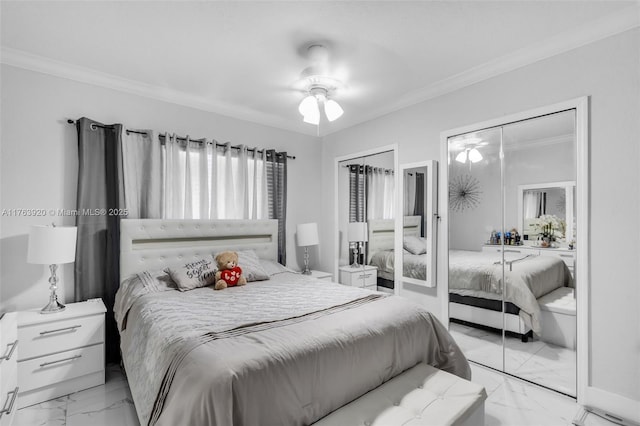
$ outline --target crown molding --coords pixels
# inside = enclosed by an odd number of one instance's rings
[[[258,124],[313,136],[317,136],[314,128],[306,131],[286,120],[246,108],[238,107],[180,91],[128,79],[72,64],[33,54],[20,50],[8,48],[3,46],[0,50],[0,62],[4,64],[62,78],[161,101],[188,107]]]
[[[640,26],[640,2],[632,6],[623,9],[592,22],[562,33],[442,80],[402,96],[398,100],[372,112],[350,120],[343,118],[342,122],[333,123],[330,129],[305,128],[281,118],[246,108],[235,106],[179,91],[124,78],[19,50],[4,47],[0,47],[0,62],[12,66],[123,92],[218,114],[232,118],[307,135],[322,137],[377,118],[399,110],[443,95],[522,67]]]
[[[625,32],[640,26],[640,1],[634,5],[630,6],[592,22],[584,24],[575,29],[569,30],[516,51],[444,79],[402,96],[398,100],[361,117],[345,126],[337,127],[326,134],[333,133],[374,119],[463,88],[508,72],[615,35]]]

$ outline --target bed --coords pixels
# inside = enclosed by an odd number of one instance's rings
[[[562,287],[572,287],[573,281],[569,268],[561,259],[556,257],[504,252],[504,261],[501,253],[463,250],[449,250],[449,316],[452,321],[470,325],[502,330],[518,335],[525,342],[534,334],[541,334],[540,309],[537,299]],[[502,313],[502,294],[503,282],[507,282],[504,298],[504,319]],[[504,281],[502,274],[504,268]]]
[[[394,289],[395,251],[394,252],[395,237],[395,220],[391,219],[385,219],[383,220],[372,220],[368,221],[368,243],[367,264],[378,267],[378,286]],[[427,269],[427,254],[412,254],[405,250],[403,257],[403,277],[426,281]],[[405,216],[404,220],[403,232],[405,237],[420,237],[421,216]]]
[[[432,315],[411,302],[381,293],[322,281],[293,272],[275,262],[277,255],[277,222],[269,220],[249,221],[209,221],[133,220],[121,221],[120,262],[122,282],[117,294],[114,310],[120,333],[122,357],[140,423],[144,425],[204,424],[211,425],[301,425],[311,424],[420,363],[426,363],[464,378],[470,378],[469,365],[450,335]],[[162,270],[168,266],[200,261],[221,250],[254,251],[271,279],[218,291],[206,287],[180,292]]]

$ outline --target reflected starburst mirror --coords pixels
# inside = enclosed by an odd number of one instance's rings
[[[470,210],[476,208],[480,202],[482,193],[478,179],[469,174],[462,174],[451,178],[449,186],[449,203],[450,209],[456,212],[463,212],[468,209]]]

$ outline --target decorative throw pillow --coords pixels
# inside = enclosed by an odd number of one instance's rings
[[[190,262],[189,262],[180,267],[176,267],[168,268],[165,270],[177,286],[179,291],[186,291],[209,285],[214,284],[215,278],[216,265],[212,258],[207,258]]]
[[[254,250],[242,250],[236,251],[238,254],[238,266],[242,269],[242,273],[248,282],[265,280],[269,280],[269,276],[260,263],[260,260]],[[218,254],[214,253],[213,258]]]
[[[422,238],[415,236],[405,236],[403,240],[403,248],[409,251],[411,254],[418,255],[426,253],[426,241]]]

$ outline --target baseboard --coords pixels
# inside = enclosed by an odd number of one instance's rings
[[[584,404],[586,408],[603,417],[625,426],[636,426],[640,425],[640,402],[629,398],[593,387],[587,387],[585,393]]]

